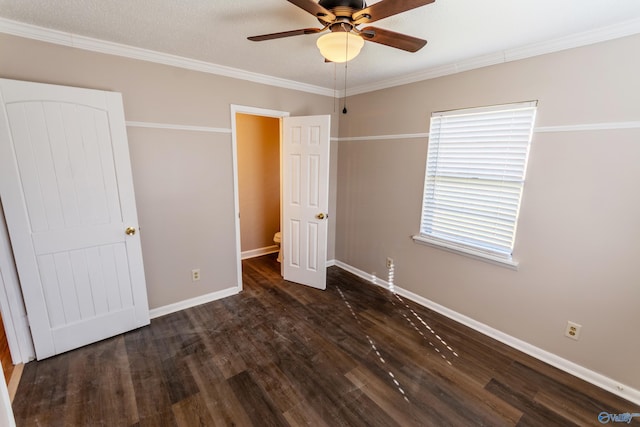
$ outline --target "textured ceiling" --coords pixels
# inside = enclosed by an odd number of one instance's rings
[[[0,0],[0,16],[8,19],[75,34],[180,56],[331,89],[343,84],[344,65],[325,64],[315,45],[318,34],[261,42],[247,41],[247,36],[303,28],[320,26],[314,17],[284,0]],[[432,4],[375,22],[376,26],[429,40],[425,48],[414,54],[367,42],[360,55],[349,63],[349,87],[369,85],[482,56],[630,22],[640,31],[640,0],[437,0]]]

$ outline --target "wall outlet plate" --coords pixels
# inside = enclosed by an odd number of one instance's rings
[[[565,336],[572,339],[577,340],[579,340],[580,333],[582,325],[578,324],[574,322],[568,321],[567,324],[565,331]]]

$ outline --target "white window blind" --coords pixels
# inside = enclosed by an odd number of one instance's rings
[[[536,101],[524,103],[433,113],[431,119],[420,236],[455,247],[457,246],[511,261],[519,209],[536,111]]]

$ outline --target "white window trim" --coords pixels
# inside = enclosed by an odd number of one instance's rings
[[[438,239],[421,235],[414,235],[411,239],[416,243],[441,249],[464,256],[496,265],[509,268],[518,271],[519,262],[511,258],[502,258],[498,256],[469,248],[456,245],[450,242],[446,242]]]
[[[514,270],[518,270],[519,262],[513,259],[512,253],[507,255],[483,250],[472,246],[468,246],[434,236],[426,234],[422,232],[424,210],[421,214],[420,233],[411,237],[417,243],[445,250],[471,258],[487,262]],[[445,117],[451,115],[462,115],[472,113],[481,113],[485,111],[495,111],[507,107],[514,108],[528,108],[537,106],[537,100],[517,103],[474,108],[453,110],[433,113],[431,117]],[[512,243],[515,244],[515,240],[518,218],[516,213],[516,218],[514,226]],[[520,198],[517,209],[519,210],[522,202],[522,192]],[[525,162],[523,173],[523,180],[526,173],[527,166]],[[426,183],[424,190],[423,197],[426,197]],[[521,189],[521,193],[524,189],[524,180]],[[533,132],[533,124],[532,122],[531,136]],[[423,209],[425,205],[425,200],[423,200]],[[534,112],[534,121],[535,119],[535,110]],[[429,171],[425,170],[425,174]]]

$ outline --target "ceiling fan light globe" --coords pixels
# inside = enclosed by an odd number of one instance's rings
[[[349,61],[355,58],[360,52],[364,44],[363,38],[350,32],[345,32],[339,31],[326,34],[317,39],[317,46],[324,58],[332,62],[341,63]]]

